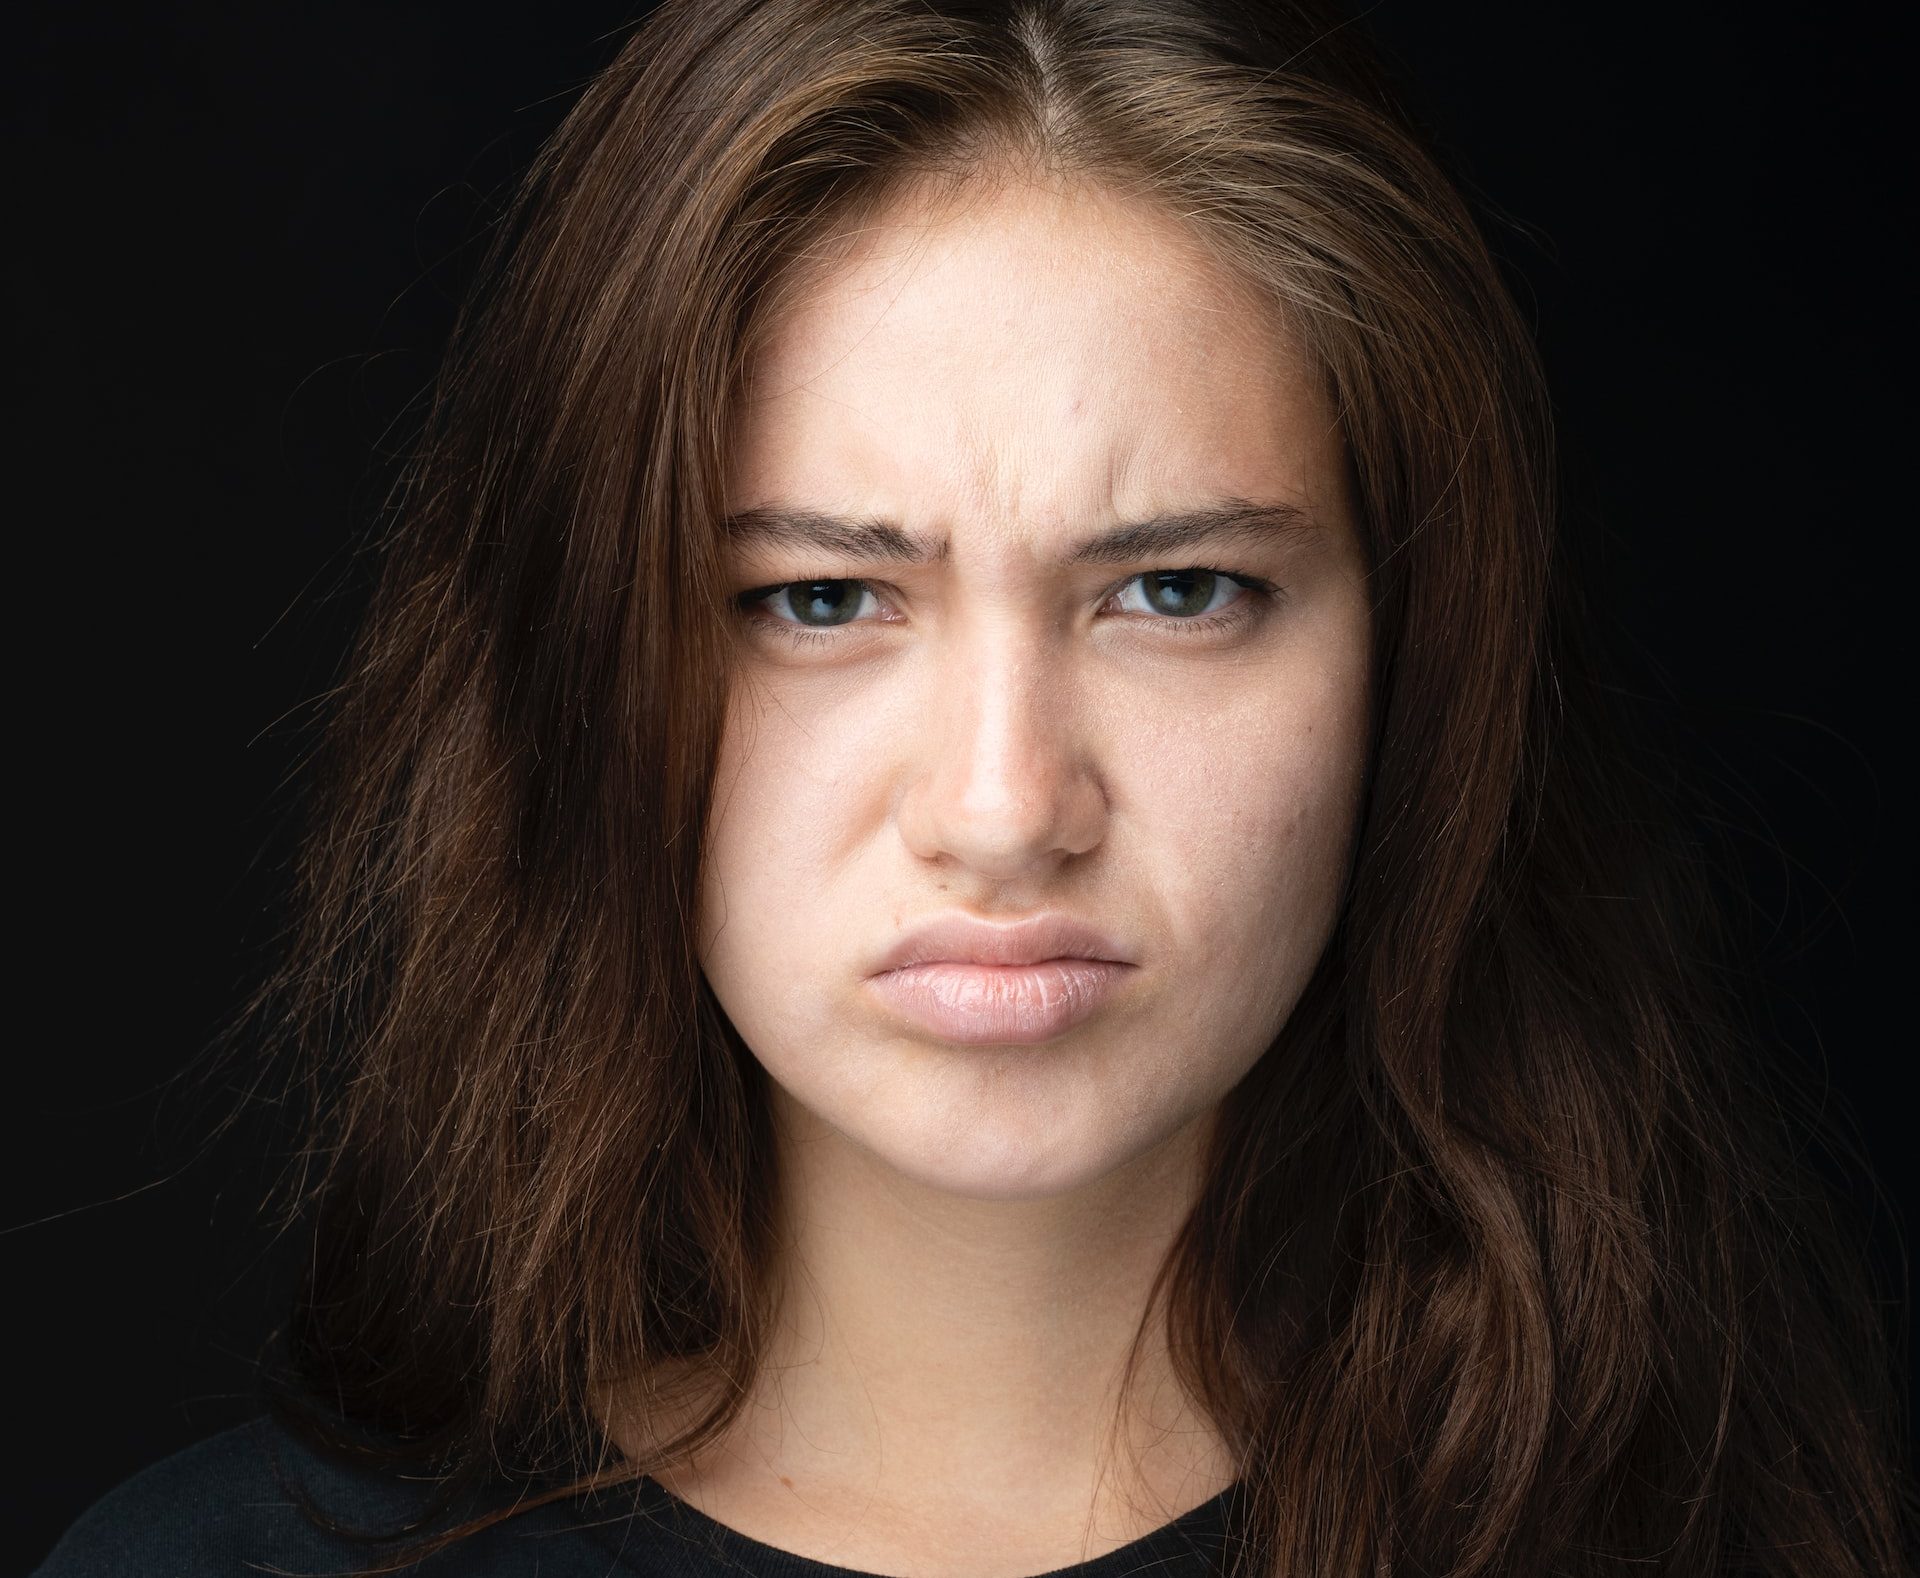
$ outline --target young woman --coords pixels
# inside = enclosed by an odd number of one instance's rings
[[[1549,411],[1529,337],[1461,200],[1406,132],[1350,26],[1312,6],[1159,0],[667,0],[585,95],[533,172],[449,362],[335,727],[298,936],[269,1004],[311,1062],[313,1271],[285,1335],[268,1417],[157,1466],[100,1502],[53,1553],[46,1575],[285,1571],[901,1575],[1893,1574],[1913,1525],[1880,1317],[1726,1003],[1703,911],[1605,734],[1556,561]]]

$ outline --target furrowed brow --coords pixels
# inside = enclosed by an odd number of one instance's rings
[[[765,507],[729,515],[723,524],[728,540],[740,545],[757,544],[814,548],[861,560],[880,560],[909,563],[932,563],[946,558],[947,543],[910,533],[893,523],[883,520],[839,517],[813,510]]]
[[[1298,506],[1277,502],[1260,503],[1235,499],[1108,528],[1078,544],[1065,558],[1068,563],[1118,563],[1176,555],[1204,543],[1228,540],[1269,542],[1308,537],[1321,531],[1320,523]]]
[[[1235,539],[1264,542],[1311,536],[1323,528],[1308,512],[1292,504],[1231,499],[1107,528],[1073,546],[1064,557],[1067,564],[1121,563],[1180,554],[1204,543]],[[942,561],[948,556],[949,542],[909,532],[892,522],[873,518],[848,518],[806,509],[764,507],[728,515],[724,524],[728,538],[735,543],[809,547],[860,560],[922,564]]]

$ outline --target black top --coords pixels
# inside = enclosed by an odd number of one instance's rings
[[[236,1427],[158,1462],[115,1488],[80,1517],[39,1568],[34,1578],[247,1578],[263,1570],[288,1574],[347,1574],[378,1561],[382,1548],[324,1532],[303,1513],[294,1486],[343,1523],[362,1528],[391,1528],[408,1515],[416,1494],[406,1483],[320,1457],[265,1418]],[[651,1479],[533,1509],[469,1537],[409,1571],[425,1578],[628,1578],[874,1578],[786,1552],[746,1537],[700,1512]],[[1156,1578],[1207,1578],[1224,1571],[1224,1550],[1238,1503],[1237,1485],[1140,1539],[1088,1562],[1054,1570],[1045,1578],[1116,1578],[1151,1573]]]

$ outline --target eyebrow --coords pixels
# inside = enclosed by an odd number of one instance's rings
[[[1076,543],[1063,557],[1066,564],[1124,563],[1178,553],[1203,543],[1234,539],[1266,543],[1313,536],[1322,530],[1321,522],[1295,504],[1229,498],[1106,528]],[[919,564],[942,562],[948,557],[950,541],[907,531],[893,521],[871,517],[844,517],[809,509],[767,506],[730,514],[723,523],[728,540],[740,545],[807,546],[857,559]]]

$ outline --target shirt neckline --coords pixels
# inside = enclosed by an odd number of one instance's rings
[[[833,1565],[761,1542],[706,1514],[648,1475],[638,1481],[631,1515],[671,1530],[680,1540],[727,1569],[755,1578],[894,1578],[888,1574]],[[1044,1570],[1027,1578],[1123,1578],[1180,1557],[1218,1555],[1224,1550],[1243,1487],[1237,1480],[1216,1495],[1132,1541],[1085,1562]],[[615,1555],[624,1553],[615,1528],[596,1521],[591,1530]]]

